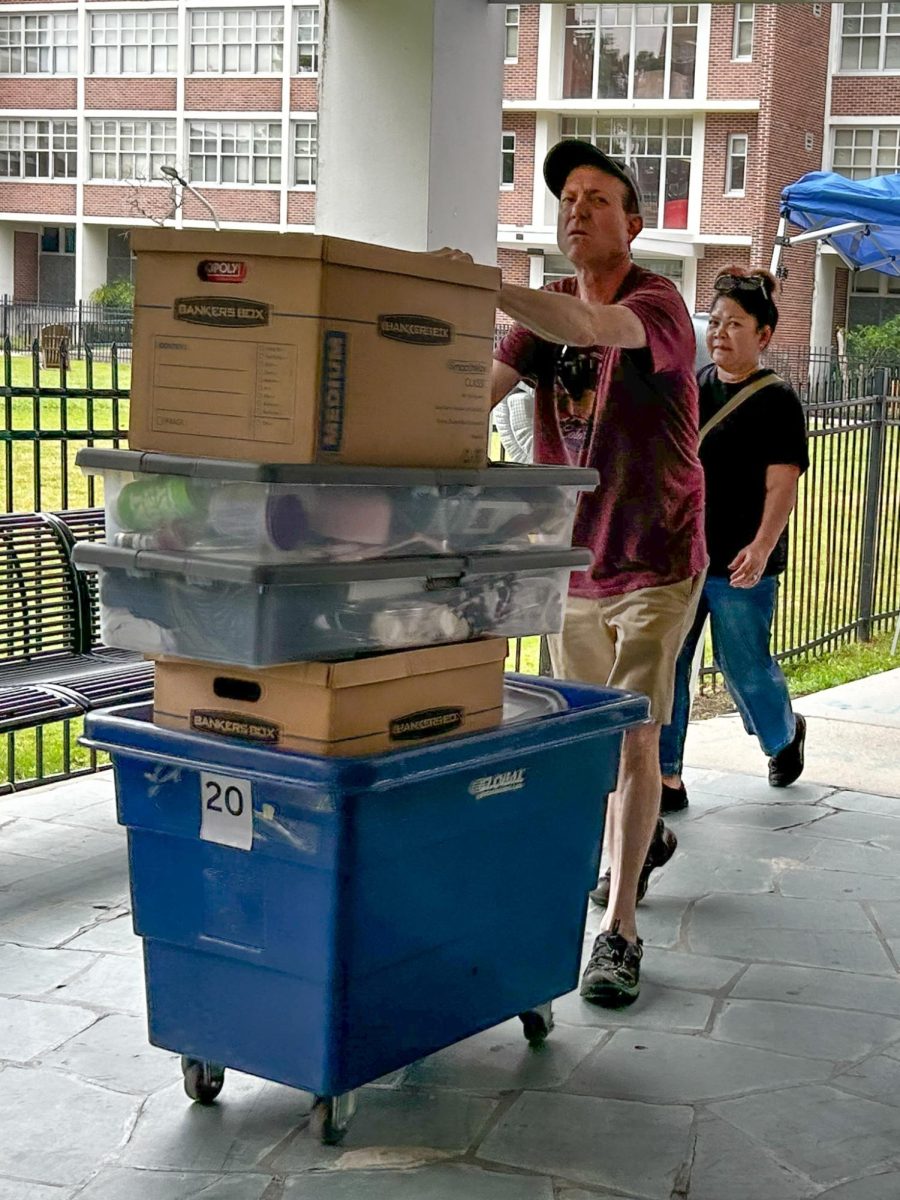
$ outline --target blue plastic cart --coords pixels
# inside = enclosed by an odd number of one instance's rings
[[[615,690],[545,681],[568,704],[562,711],[413,749],[351,759],[308,756],[154,726],[149,706],[125,706],[88,715],[85,743],[113,756],[119,821],[127,827],[135,931],[143,938],[150,1042],[181,1054],[187,1094],[197,1101],[212,1102],[229,1067],[315,1093],[312,1126],[328,1143],[340,1140],[352,1112],[354,1088],[518,1014],[529,1042],[540,1042],[551,1028],[550,1002],[577,985],[589,887],[595,884],[607,795],[615,783],[622,732],[647,718],[646,698]]]

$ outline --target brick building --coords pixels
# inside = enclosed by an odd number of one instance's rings
[[[809,170],[834,169],[856,177],[900,170],[900,14],[895,3],[834,4],[507,4],[505,88],[498,208],[498,259],[511,281],[538,284],[568,269],[555,246],[553,205],[539,176],[544,151],[561,135],[584,137],[632,163],[645,195],[645,229],[635,245],[636,258],[675,278],[691,308],[704,309],[716,272],[731,262],[769,263],[781,188]],[[268,5],[236,0],[214,7],[191,0],[75,0],[45,3],[0,0],[0,291],[18,299],[73,300],[130,271],[127,229],[138,221],[171,213],[173,194],[158,168],[173,164],[214,207],[223,227],[310,230],[314,221],[319,12],[317,3]],[[837,324],[882,319],[900,305],[899,281],[868,273],[850,281],[835,255],[809,247],[789,249],[781,341],[828,343]],[[171,215],[175,224],[208,224],[203,206],[189,193]]]

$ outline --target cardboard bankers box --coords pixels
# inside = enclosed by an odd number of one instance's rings
[[[432,738],[494,727],[502,720],[504,662],[507,648],[505,639],[486,639],[465,643],[392,653],[342,662],[309,662],[259,669],[225,666],[185,660],[162,659],[156,665],[154,722],[167,727],[201,733],[244,738],[257,744],[314,754],[336,756],[374,753],[394,748],[409,748]]]
[[[391,466],[480,467],[486,463],[494,318],[500,271],[494,268],[317,235],[137,229],[131,236],[137,260],[130,440],[131,449],[262,462],[370,464]]]

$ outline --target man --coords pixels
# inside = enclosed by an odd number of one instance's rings
[[[558,242],[576,274],[538,291],[508,285],[501,289],[499,306],[518,322],[496,350],[491,397],[496,405],[523,377],[535,382],[534,461],[598,468],[601,486],[579,505],[573,541],[594,551],[593,567],[572,575],[564,629],[549,645],[555,676],[625,688],[649,695],[651,721],[625,734],[617,791],[609,799],[605,838],[611,869],[606,915],[580,986],[583,998],[611,1008],[631,1003],[638,997],[642,944],[637,933],[635,908],[651,870],[671,858],[676,840],[659,819],[661,785],[658,758],[660,728],[670,720],[676,659],[696,605],[706,564],[703,528],[703,477],[697,453],[698,411],[694,370],[695,340],[691,319],[673,283],[632,264],[629,247],[643,226],[637,189],[628,171],[589,143],[568,139],[551,148],[543,166],[546,184],[559,201]]]

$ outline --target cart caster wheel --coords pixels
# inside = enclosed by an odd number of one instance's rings
[[[553,1027],[554,1023],[550,1004],[520,1014],[519,1018],[522,1023],[524,1036],[532,1048],[543,1044]]]
[[[225,1068],[217,1064],[183,1055],[181,1062],[184,1079],[184,1089],[188,1097],[197,1102],[204,1105],[212,1104],[220,1093],[224,1082]]]
[[[350,1092],[342,1095],[325,1097],[316,1096],[311,1110],[309,1125],[312,1135],[326,1145],[339,1145],[346,1134],[356,1105],[355,1093]]]

